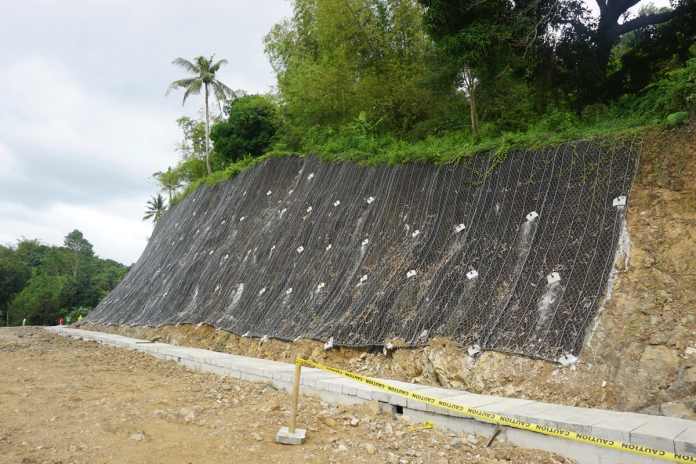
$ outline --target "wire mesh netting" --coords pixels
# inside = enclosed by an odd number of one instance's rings
[[[495,167],[492,157],[476,156],[449,167],[424,164],[364,167],[351,163],[329,164],[310,157],[267,160],[230,181],[197,190],[175,206],[159,221],[144,253],[123,281],[86,318],[91,322],[118,325],[158,326],[182,323],[205,323],[240,335],[269,337],[291,341],[302,337],[332,342],[336,346],[385,345],[387,341],[410,346],[426,344],[432,337],[448,337],[463,346],[523,354],[555,361],[564,353],[579,354],[586,329],[595,314],[614,264],[617,242],[624,225],[626,208],[617,197],[628,197],[637,167],[640,144],[596,141],[511,154]]]

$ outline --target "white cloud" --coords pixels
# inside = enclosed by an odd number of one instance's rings
[[[38,238],[49,244],[62,245],[64,237],[73,230],[79,229],[88,241],[93,244],[95,253],[104,259],[109,258],[125,264],[136,262],[146,244],[146,238],[152,234],[152,223],[143,221],[132,212],[132,202],[120,200],[97,206],[87,206],[58,203],[45,210],[33,210],[14,203],[0,202],[0,210],[4,211],[0,218],[0,243],[13,243],[23,236],[28,239]],[[148,198],[141,198],[143,205]]]
[[[204,99],[195,96],[182,109],[181,92],[163,97],[168,84],[187,75],[171,63],[174,58],[216,54],[216,59],[226,58],[230,64],[220,70],[219,78],[232,88],[261,93],[276,82],[263,53],[262,37],[284,16],[292,14],[289,2],[279,0],[249,1],[212,0],[203,5],[181,0],[104,1],[74,0],[58,1],[27,0],[0,4],[0,118],[0,243],[13,242],[21,237],[38,238],[50,244],[62,244],[64,236],[75,228],[82,231],[100,256],[129,264],[138,259],[152,230],[151,223],[141,222],[148,198],[157,190],[147,179],[154,172],[174,165],[178,159],[172,145],[182,137],[174,121],[182,115],[195,116]]]

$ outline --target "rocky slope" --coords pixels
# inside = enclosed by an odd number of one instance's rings
[[[565,368],[554,363],[495,352],[486,352],[476,359],[447,340],[434,340],[425,348],[383,351],[381,347],[365,350],[338,348],[325,351],[322,343],[305,340],[292,344],[271,340],[261,343],[259,339],[244,338],[206,326],[170,326],[159,329],[128,327],[106,327],[85,323],[85,328],[148,338],[160,337],[166,342],[291,362],[297,354],[324,364],[378,377],[412,381],[481,393],[537,400],[577,406],[644,412],[696,419],[696,254],[696,132],[693,125],[645,137],[639,172],[629,204],[626,227],[628,241],[624,244],[604,308],[586,335],[583,354],[575,365]]]

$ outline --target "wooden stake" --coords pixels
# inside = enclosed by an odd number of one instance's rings
[[[290,435],[295,433],[296,420],[299,392],[301,365],[303,363],[296,363],[294,375],[293,393],[292,402],[291,420],[290,422],[289,431]]]

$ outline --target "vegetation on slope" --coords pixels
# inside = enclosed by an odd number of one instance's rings
[[[268,95],[247,95],[240,91],[212,123],[211,175],[205,173],[205,120],[184,118],[177,121],[184,131],[179,164],[154,179],[163,190],[176,193],[169,202],[175,203],[203,183],[212,184],[234,176],[269,157],[313,154],[329,162],[349,160],[366,164],[417,162],[450,163],[477,153],[498,153],[608,135],[630,134],[687,123],[696,105],[696,24],[693,0],[683,0],[663,10],[649,5],[633,16],[626,12],[630,1],[609,0],[595,17],[585,2],[471,2],[471,8],[461,9],[458,2],[439,0],[359,0],[347,3],[337,0],[294,0],[294,15],[275,25],[264,39],[267,55],[277,75],[277,87]],[[615,12],[625,13],[620,22]]]

